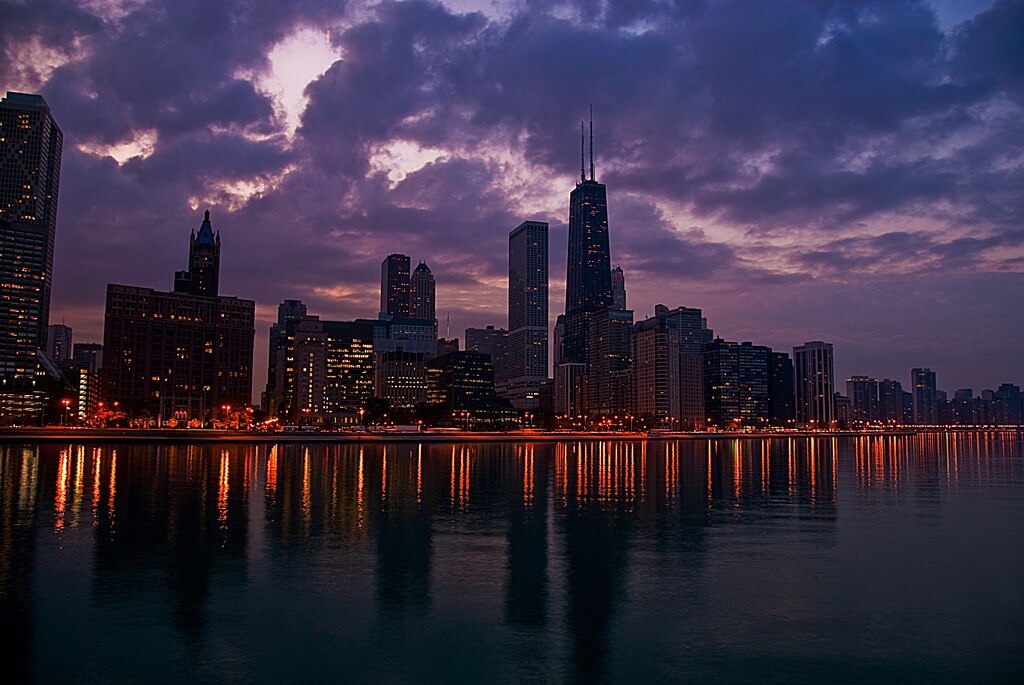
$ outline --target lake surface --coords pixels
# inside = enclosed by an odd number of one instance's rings
[[[1024,677],[1024,462],[1019,431],[885,437],[657,442],[627,441],[546,444],[312,445],[0,445],[0,682],[525,682],[782,681],[1021,682]]]

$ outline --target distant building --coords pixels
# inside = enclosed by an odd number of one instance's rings
[[[62,133],[43,98],[38,95],[10,92],[0,102],[0,296],[0,423],[37,422],[52,399],[47,378],[53,375],[39,366],[38,350],[46,352],[62,145]]]
[[[96,343],[77,343],[73,345],[73,361],[80,366],[87,368],[91,372],[99,372],[103,366],[103,348],[102,344]]]
[[[284,300],[278,307],[277,323],[271,325],[269,336],[268,355],[268,371],[267,386],[262,398],[262,407],[271,417],[283,412],[292,411],[293,403],[286,400],[286,390],[289,386],[288,378],[294,373],[293,355],[292,351],[294,340],[290,335],[287,328],[289,323],[304,318],[307,313],[306,305],[299,300]],[[292,409],[285,409],[291,405]],[[291,336],[295,335],[292,329]]]
[[[904,393],[900,382],[888,379],[878,380],[878,403],[879,409],[878,416],[879,420],[888,423],[904,423],[903,400]]]
[[[483,353],[489,355],[494,369],[496,389],[499,395],[507,398],[508,372],[508,330],[501,328],[495,328],[492,324],[482,328],[466,328],[464,334],[465,350]]]
[[[384,259],[381,265],[381,290],[380,317],[383,318],[387,315],[405,318],[410,318],[411,314],[410,299],[410,261],[409,256],[395,253],[390,255]]]
[[[627,309],[626,291],[624,274],[622,269],[619,265],[615,265],[612,270],[611,274],[612,292],[612,308],[616,310],[623,310]]]
[[[1014,384],[1004,383],[999,386],[994,395],[996,418],[998,423],[1006,425],[1020,425],[1024,420],[1024,405],[1020,387]]]
[[[48,328],[47,352],[52,360],[58,363],[70,361],[72,359],[73,345],[73,331],[71,327],[61,324],[52,324]]]
[[[429,267],[421,261],[410,277],[410,306],[409,317],[414,318],[433,321],[436,338],[437,322],[435,308],[435,279]]]
[[[107,286],[103,352],[103,370],[104,390],[109,401],[116,401],[130,417],[170,418],[207,420],[219,414],[223,406],[241,407],[251,403],[254,301],[218,296],[216,268],[219,262],[219,235],[213,235],[208,211],[199,232],[190,239],[190,265],[197,270],[175,274],[175,292],[161,292],[149,288],[112,284]]]
[[[437,355],[442,356],[451,352],[460,351],[459,342],[458,338],[452,338],[450,339],[442,338],[437,339]]]
[[[834,399],[834,365],[832,344],[819,341],[812,341],[794,348],[793,353],[795,371],[796,397],[796,420],[799,425],[816,428],[829,428],[836,419]]]
[[[507,362],[507,390],[505,395],[517,410],[537,410],[540,402],[540,385],[548,379],[548,223],[535,221],[524,221],[509,233],[508,251],[508,329]]]
[[[911,381],[913,401],[913,423],[920,425],[936,424],[938,421],[939,405],[937,393],[935,372],[928,368],[913,368]]]
[[[788,353],[772,351],[768,357],[768,420],[771,425],[782,427],[790,427],[794,425],[796,417],[795,406],[794,365]]]
[[[846,383],[847,393],[850,403],[850,422],[855,423],[866,423],[880,420],[880,403],[878,393],[878,383],[876,379],[861,375],[856,375],[847,379]]]

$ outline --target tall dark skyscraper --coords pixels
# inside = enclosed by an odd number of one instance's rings
[[[433,322],[436,330],[435,291],[436,289],[435,280],[429,267],[421,261],[410,277],[410,318],[424,319]]]
[[[21,385],[31,385],[37,371],[37,350],[46,349],[62,143],[62,134],[42,96],[9,92],[0,102],[0,379],[0,394]]]
[[[526,220],[509,234],[508,329],[507,365],[508,379],[507,395],[516,409],[526,410],[539,408],[540,386],[548,377],[548,223]]]
[[[406,318],[410,318],[410,258],[406,255],[396,253],[388,256],[381,264],[381,301],[380,310],[381,316],[388,315]]]
[[[562,363],[587,363],[588,318],[591,313],[613,305],[606,186],[596,181],[593,157],[593,125],[591,120],[590,131],[590,175],[586,177],[583,165],[583,142],[581,125],[581,172],[580,181],[570,195],[567,275],[564,337],[561,358]]]

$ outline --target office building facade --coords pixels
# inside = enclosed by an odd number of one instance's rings
[[[504,394],[517,410],[537,410],[540,402],[540,386],[548,377],[548,223],[526,220],[510,232],[508,247],[508,339],[506,364],[507,388]]]
[[[833,346],[829,343],[818,341],[812,341],[794,348],[793,353],[795,373],[796,420],[798,425],[813,428],[829,428],[836,419],[835,410],[835,399]]]
[[[37,353],[47,348],[52,269],[63,136],[44,99],[38,95],[9,92],[0,102],[0,421],[17,421],[41,414],[47,399]]]

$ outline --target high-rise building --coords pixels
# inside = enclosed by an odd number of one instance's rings
[[[401,408],[411,408],[426,401],[427,397],[427,380],[426,361],[422,353],[398,350],[377,352],[375,356],[375,396],[387,400],[392,407]]]
[[[294,356],[288,351],[291,346],[287,325],[292,321],[296,321],[306,316],[307,312],[306,305],[299,300],[284,300],[278,307],[277,323],[271,325],[269,337],[267,386],[262,399],[262,407],[269,415],[276,416],[288,404],[284,395],[289,382],[285,380],[294,372],[293,364]]]
[[[373,334],[374,324],[372,320],[358,320],[352,321],[324,321],[323,326],[326,344],[325,397],[325,411],[331,414],[344,414],[355,415],[373,395],[374,373]]]
[[[62,134],[42,96],[9,91],[0,102],[0,408],[1,420],[35,415],[42,411],[46,398],[35,381],[39,373],[38,350],[46,350],[62,144]]]
[[[632,328],[631,348],[633,368],[634,410],[637,417],[653,425],[661,425],[671,428],[678,428],[680,419],[679,374],[679,349],[678,330],[665,318],[656,316],[636,323]]]
[[[994,394],[996,421],[1001,424],[1008,425],[1020,425],[1024,416],[1024,405],[1020,387],[1014,384],[1006,383],[1000,385]]]
[[[633,312],[629,310],[620,310],[610,307],[592,313],[589,324],[588,375],[588,394],[587,407],[590,415],[607,417],[631,412],[634,405],[630,390],[631,375]]]
[[[627,307],[625,282],[623,270],[619,265],[615,265],[612,270],[611,274],[612,294],[612,308],[618,310],[625,310]]]
[[[580,179],[570,196],[565,322],[561,359],[562,363],[587,363],[588,323],[590,313],[613,305],[606,187],[595,179],[593,151],[593,125],[591,120],[590,153],[590,175],[587,179],[583,166],[583,143],[581,126],[581,172]]]
[[[548,223],[535,221],[524,221],[509,234],[508,289],[507,397],[515,408],[521,410],[537,410],[540,399],[540,386],[548,377]]]
[[[381,319],[386,315],[409,318],[411,310],[410,305],[410,258],[406,255],[395,253],[384,259],[381,265],[381,302],[380,307]]]
[[[849,377],[846,382],[847,396],[850,401],[850,420],[854,423],[865,423],[880,420],[880,407],[878,393],[878,383],[876,379],[861,375]]]
[[[890,423],[904,423],[903,399],[904,393],[900,382],[889,379],[882,379],[878,384],[879,420]]]
[[[815,428],[829,428],[835,420],[835,403],[833,345],[820,341],[812,341],[794,348],[793,354],[795,370],[796,398],[796,420],[799,425]]]
[[[431,271],[424,262],[420,262],[410,277],[410,317],[432,321],[436,330],[437,324],[435,308],[435,280]]]
[[[936,373],[928,368],[913,368],[911,381],[913,397],[913,423],[922,425],[937,424],[939,405],[936,384]]]
[[[770,360],[773,354],[770,348],[746,342],[739,343],[716,339],[704,347],[702,355],[704,361],[705,411],[710,423],[720,427],[738,427],[742,426],[763,427],[769,422],[770,413],[769,376]]]
[[[193,419],[206,420],[220,415],[222,407],[229,405],[237,408],[250,404],[255,303],[250,300],[219,296],[217,292],[217,262],[206,261],[207,253],[189,261],[197,270],[186,275],[176,274],[175,284],[189,284],[189,291],[160,292],[149,288],[108,284],[105,310],[103,384],[107,399],[117,403],[131,417]],[[194,236],[190,243],[190,258],[195,256],[199,236]],[[208,236],[203,236],[202,247],[206,247]]]
[[[53,324],[48,327],[47,352],[52,360],[59,363],[72,360],[73,342],[73,331],[71,327],[61,324]]]
[[[771,426],[792,427],[795,421],[794,365],[788,353],[771,351],[768,358],[768,419]]]

